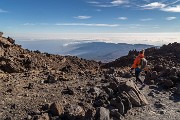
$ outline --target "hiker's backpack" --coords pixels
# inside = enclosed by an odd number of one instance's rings
[[[141,66],[141,70],[143,70],[147,65],[147,60],[145,58],[141,58],[140,64]]]

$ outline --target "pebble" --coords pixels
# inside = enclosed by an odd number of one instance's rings
[[[31,120],[32,118],[31,114],[30,116],[29,114],[27,117],[27,120]]]
[[[148,95],[148,96],[155,97],[155,93],[154,92],[150,92]]]
[[[165,114],[165,112],[166,111],[162,110],[158,112],[161,114]]]
[[[180,110],[178,110],[176,111],[180,113]]]

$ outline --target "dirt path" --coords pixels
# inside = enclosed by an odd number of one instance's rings
[[[179,120],[180,118],[180,96],[174,95],[169,90],[167,91],[164,90],[155,86],[147,86],[147,85],[141,90],[148,100],[149,104],[149,105],[142,107],[134,108],[130,110],[127,114],[127,116],[123,119],[126,120]],[[139,85],[138,85],[139,87],[141,86]]]

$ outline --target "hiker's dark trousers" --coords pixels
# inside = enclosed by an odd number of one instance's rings
[[[141,69],[140,68],[136,68],[135,71],[136,82],[140,82],[142,85],[143,83],[139,77],[140,75]]]

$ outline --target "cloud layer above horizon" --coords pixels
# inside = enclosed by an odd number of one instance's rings
[[[11,0],[2,0],[0,7],[0,24],[1,26],[0,31],[7,33],[20,33],[33,34],[35,33],[40,35],[43,34],[54,33],[58,34],[65,33],[121,33],[173,33],[180,32],[180,0],[130,0],[55,0],[51,1],[47,0],[33,0],[29,1],[19,0],[15,2]]]

